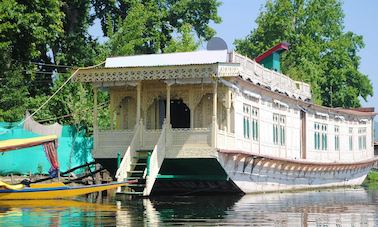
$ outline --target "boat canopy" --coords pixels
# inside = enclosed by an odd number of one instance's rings
[[[18,149],[26,148],[39,145],[42,145],[46,143],[53,142],[57,140],[57,136],[53,135],[48,135],[50,136],[44,136],[31,138],[21,139],[12,139],[0,141],[0,152],[5,152]]]
[[[58,176],[59,174],[59,165],[57,151],[58,142],[57,144],[58,139],[56,135],[52,135],[48,136],[44,136],[24,139],[12,139],[1,141],[0,142],[0,152],[5,152],[18,149],[27,148],[40,145],[43,145],[44,150],[47,158],[51,165],[51,167],[49,171],[50,176],[54,178]]]

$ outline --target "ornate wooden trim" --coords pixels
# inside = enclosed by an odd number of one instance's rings
[[[233,74],[230,70],[224,67],[222,69],[218,69],[218,64],[208,64],[204,65],[191,65],[169,66],[141,67],[113,68],[107,68],[85,69],[79,70],[75,77],[74,76],[74,81],[81,82],[98,82],[121,81],[155,80],[172,79],[202,78],[207,78],[213,75],[222,76],[237,76],[237,74]]]

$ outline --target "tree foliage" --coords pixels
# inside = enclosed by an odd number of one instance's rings
[[[336,107],[356,107],[360,106],[359,96],[364,99],[373,95],[372,85],[368,77],[359,71],[360,59],[358,55],[359,50],[364,47],[363,37],[348,31],[344,32],[344,16],[341,2],[337,0],[275,0],[267,2],[264,9],[256,20],[257,26],[246,38],[235,41],[237,51],[252,58],[256,57],[281,41],[288,41],[290,45],[290,51],[283,55],[282,63],[282,69],[284,73],[297,80],[302,80],[311,84],[313,99],[316,103]]]
[[[189,24],[184,24],[179,30],[179,34],[177,38],[173,39],[171,39],[164,51],[165,52],[169,53],[174,52],[187,52],[196,50],[199,46],[201,44],[194,39],[194,35],[192,33],[192,26]]]
[[[91,0],[94,6],[95,12],[92,19],[98,18],[101,21],[102,29],[105,35],[110,38],[110,47],[112,55],[125,54],[144,54],[164,52],[175,36],[187,24],[191,25],[198,39],[209,40],[216,32],[208,25],[212,21],[218,24],[221,20],[217,13],[217,7],[221,4],[216,0],[120,0],[116,1],[110,0]]]
[[[37,1],[3,0],[0,5],[0,121],[17,121],[22,119],[26,110],[34,111],[47,100],[50,95],[59,88],[70,75],[74,67],[94,65],[113,55],[127,55],[196,50],[199,41],[209,39],[216,32],[208,25],[212,21],[216,23],[220,22],[220,18],[217,14],[217,8],[220,3],[216,0],[148,0],[144,1],[138,0],[51,0]],[[51,119],[50,123],[55,121],[77,125],[83,127],[90,128],[91,122],[89,115],[93,107],[93,98],[91,85],[82,85],[75,83],[69,83],[34,117],[38,120]],[[88,33],[88,29],[93,23],[95,19],[100,19],[104,34],[108,38],[106,42],[101,44]],[[99,102],[102,107],[106,106],[109,98],[106,92],[99,92]],[[109,120],[104,117],[107,111],[105,107],[100,113],[99,125],[109,125]]]
[[[46,74],[41,74],[35,73],[40,67],[29,62],[40,61],[47,47],[59,37],[62,32],[62,25],[61,21],[62,15],[60,11],[61,6],[60,1],[54,0],[46,0],[43,5],[36,1],[24,1],[21,3],[15,0],[3,0],[0,5],[0,77],[1,81],[0,92],[0,120],[10,121],[20,119],[24,113],[26,102],[29,96],[33,96],[40,92],[44,93],[48,91],[51,80],[47,81],[47,86],[41,86],[41,83],[45,83]]]

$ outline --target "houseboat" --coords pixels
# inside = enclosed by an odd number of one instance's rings
[[[93,84],[94,100],[94,144],[93,155],[96,160],[106,166],[114,169],[117,165],[117,155],[123,158],[114,176],[120,181],[135,179],[139,183],[120,190],[132,194],[141,194],[145,196],[165,194],[174,195],[184,195],[204,193],[249,193],[326,187],[360,185],[375,162],[373,144],[373,119],[376,114],[372,108],[349,109],[324,107],[313,103],[309,84],[294,80],[280,72],[279,58],[281,52],[287,50],[287,45],[282,43],[255,59],[250,59],[235,52],[226,50],[207,50],[192,52],[142,55],[106,58],[105,66],[78,70],[74,78],[77,82]],[[110,128],[99,128],[97,96],[98,89],[106,89],[110,96],[109,112],[110,116]]]

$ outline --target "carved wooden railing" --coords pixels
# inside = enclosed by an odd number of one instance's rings
[[[96,132],[96,136],[95,145],[93,152],[93,156],[96,158],[116,158],[118,152],[122,152],[122,156],[125,148],[125,147],[129,146],[130,143],[134,134],[134,130],[102,130]]]
[[[139,122],[138,122],[135,128],[133,137],[129,146],[128,146],[119,168],[116,173],[116,177],[118,182],[120,182],[124,181],[127,176],[127,172],[131,170],[131,164],[133,156],[136,154],[136,150],[139,149],[142,135],[141,134],[143,127],[143,122],[141,121]]]
[[[256,84],[258,83],[265,86],[270,87],[273,91],[277,90],[281,92],[286,93],[290,96],[300,97],[302,99],[311,99],[311,95],[310,86],[306,83],[293,80],[287,76],[283,74],[266,68],[252,60],[248,58],[234,52],[231,56],[231,62],[239,63],[242,68],[242,76],[246,79],[250,80]]]
[[[235,134],[233,133],[227,132],[222,130],[218,130],[217,133],[217,148],[222,149],[234,149],[236,148],[236,144],[235,139],[236,141]]]
[[[214,150],[212,146],[212,132],[210,128],[173,128],[166,132],[168,134],[167,138],[171,138],[168,142],[169,146],[166,152],[166,158],[206,158],[210,157],[214,154]]]
[[[146,178],[146,186],[143,194],[146,196],[150,194],[161,166],[165,157],[166,148],[167,144],[167,132],[169,129],[170,125],[164,123],[161,132],[159,139],[156,145],[155,145],[152,153],[149,160],[149,166],[147,166],[146,171],[148,171],[148,174]]]
[[[143,140],[141,144],[141,149],[146,150],[152,150],[157,143],[158,140],[161,134],[162,129],[143,129]]]

